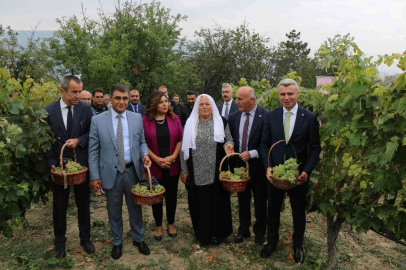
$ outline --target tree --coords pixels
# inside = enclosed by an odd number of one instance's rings
[[[248,25],[245,21],[244,23],[235,29],[225,29],[218,25],[215,29],[203,28],[195,32],[196,41],[190,43],[188,47],[189,56],[189,60],[196,68],[199,76],[203,83],[202,92],[209,94],[215,99],[221,100],[221,85],[226,82],[238,84],[241,78],[245,78],[248,81],[259,81],[263,78],[267,78],[272,70],[271,53],[273,48],[268,45],[269,39],[249,30]]]
[[[300,40],[301,33],[293,29],[290,33],[286,34],[287,41],[280,42],[276,50],[273,54],[273,58],[272,60],[275,66],[274,73],[270,83],[276,84],[281,80],[283,76],[291,72],[296,71],[303,79],[302,85],[305,87],[312,88],[316,86],[316,78],[320,69],[318,60],[309,57],[310,51],[307,43]]]
[[[170,92],[184,93],[191,87],[199,87],[199,81],[193,71],[193,67],[184,58],[184,39],[180,37],[181,31],[178,24],[187,18],[179,14],[171,15],[170,10],[161,6],[160,2],[153,1],[149,4],[138,5],[131,2],[118,3],[116,10],[112,15],[106,15],[102,10],[97,20],[90,20],[83,9],[83,20],[79,21],[75,16],[58,20],[60,28],[49,41],[52,56],[57,62],[62,73],[68,73],[70,67],[81,73],[85,88],[90,89],[99,88],[108,89],[116,83],[122,83],[139,89],[145,98],[160,85],[166,84]]]
[[[0,67],[0,233],[10,238],[13,232],[24,218],[25,212],[30,206],[32,201],[37,202],[41,198],[46,203],[45,195],[49,190],[51,186],[50,173],[43,158],[43,151],[50,149],[52,140],[50,126],[43,120],[48,113],[42,108],[57,99],[59,93],[58,88],[54,83],[43,80],[36,84],[32,78],[27,77],[25,81],[11,77],[10,72]]]

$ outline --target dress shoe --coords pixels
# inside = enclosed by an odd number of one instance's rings
[[[113,245],[112,251],[111,254],[112,258],[116,260],[120,258],[122,255],[122,245]]]
[[[264,244],[263,243],[265,242],[265,237],[263,236],[255,236],[255,244],[260,246]]]
[[[169,237],[175,238],[177,236],[177,232],[176,232],[172,234],[169,232],[169,228],[167,231]]]
[[[136,242],[134,239],[133,244],[133,245],[138,247],[140,253],[145,255],[149,255],[150,254],[150,250],[145,242],[145,241],[140,242]]]
[[[249,238],[251,236],[250,233],[246,233],[248,234],[237,234],[237,235],[234,242],[236,243],[240,243],[244,241],[245,238]]]
[[[87,254],[93,254],[95,251],[95,247],[91,241],[89,240],[81,240],[80,243],[81,247],[82,245],[84,249]]]
[[[272,243],[267,243],[269,244],[265,245],[260,254],[260,255],[262,258],[266,258],[270,257],[275,250],[277,245]]]
[[[54,256],[58,259],[60,259],[66,257],[65,244],[65,243],[61,244],[56,244],[55,247],[56,256]]]
[[[305,254],[304,256],[303,248],[301,247],[299,248],[294,248],[294,259],[296,263],[303,263],[305,259]]]

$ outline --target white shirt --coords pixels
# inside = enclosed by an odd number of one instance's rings
[[[230,102],[225,102],[224,101],[222,109],[221,116],[225,117],[226,108],[226,104],[228,103],[229,104],[228,107],[228,116],[229,114],[229,113],[232,103],[233,100],[228,101]]]
[[[290,122],[289,137],[289,141],[293,132],[296,119],[297,115],[298,108],[298,104],[296,102],[296,105],[289,111],[293,114],[290,115]],[[285,115],[288,111],[284,106],[283,108],[283,124],[285,124]]]
[[[122,123],[123,130],[124,150],[124,154],[125,162],[126,164],[131,162],[132,160],[131,155],[130,140],[129,135],[130,137],[128,123],[126,112],[125,110],[121,115],[122,115],[121,121]],[[112,114],[113,128],[115,137],[115,141],[117,136],[118,118],[118,113],[113,109],[111,109]]]
[[[239,151],[241,154],[242,141],[244,125],[246,120],[246,112],[242,112],[239,129]],[[254,119],[255,114],[257,107],[256,105],[255,108],[249,112],[249,116],[250,118],[248,128],[247,140],[246,144],[246,148],[248,151],[248,144],[252,126]],[[249,151],[251,158],[258,158],[258,154],[257,150],[254,149]]]
[[[67,131],[67,121],[68,113],[69,109],[67,107],[68,105],[63,102],[62,97],[60,100],[60,104],[61,108],[62,116],[65,128]],[[73,120],[74,108],[73,104],[71,107],[72,116],[72,120]]]

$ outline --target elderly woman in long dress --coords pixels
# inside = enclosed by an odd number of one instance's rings
[[[217,244],[232,234],[232,221],[231,212],[230,193],[222,188],[219,178],[219,166],[222,159],[226,154],[234,152],[234,145],[230,131],[225,118],[221,117],[215,104],[211,96],[203,94],[198,97],[196,101],[192,112],[185,125],[181,151],[181,180],[185,184],[188,191],[188,197],[189,209],[195,234],[202,245]]]

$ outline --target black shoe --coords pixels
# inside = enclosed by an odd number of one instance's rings
[[[174,238],[177,236],[177,232],[176,232],[173,234],[170,233],[168,228],[167,232],[168,236]]]
[[[156,236],[154,235],[155,240],[160,241],[162,240],[162,235],[160,236]]]
[[[263,245],[263,244],[265,241],[265,237],[263,236],[255,236],[255,244],[257,245],[261,245],[259,246]]]
[[[305,254],[304,256],[303,248],[301,247],[299,248],[294,248],[294,259],[296,263],[303,263],[305,259]]]
[[[58,259],[60,259],[66,257],[65,244],[65,243],[61,244],[56,244],[55,247],[56,256],[54,256]]]
[[[93,254],[95,251],[95,247],[91,241],[89,240],[81,240],[80,243],[81,247],[82,245],[84,249],[87,254]]]
[[[251,236],[250,233],[246,233],[248,234],[237,234],[237,235],[234,242],[236,243],[240,243],[244,241],[245,238],[249,238]]]
[[[268,243],[269,244],[265,245],[260,254],[260,255],[262,258],[266,258],[270,257],[275,250],[276,250],[276,246],[278,246],[276,244]]]
[[[140,242],[136,242],[134,239],[133,244],[133,245],[138,247],[140,253],[145,255],[149,255],[150,254],[150,250],[145,242],[146,241]]]
[[[226,242],[226,238],[220,237],[214,237],[213,239],[212,237],[211,244],[214,246],[218,246],[223,243]]]
[[[122,255],[122,245],[113,245],[112,251],[111,254],[112,258],[116,260],[120,258]]]

